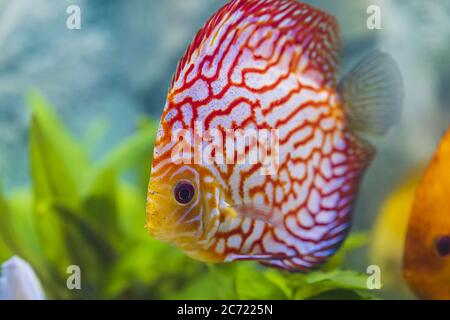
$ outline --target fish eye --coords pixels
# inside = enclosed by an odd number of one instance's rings
[[[450,236],[440,236],[442,237],[438,238],[435,245],[438,253],[441,257],[444,257],[450,255]]]
[[[174,196],[176,201],[181,204],[186,204],[190,202],[193,199],[195,192],[194,186],[189,182],[185,181],[182,181],[177,183],[174,190]]]

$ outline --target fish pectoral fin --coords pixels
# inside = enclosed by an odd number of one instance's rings
[[[348,73],[341,81],[338,87],[338,90],[344,102],[346,115],[349,126],[354,132],[366,133],[376,135],[385,135],[389,129],[400,120],[401,112],[403,101],[403,83],[401,74],[398,66],[395,60],[389,54],[376,50],[367,56]]]
[[[271,210],[267,207],[262,205],[250,204],[234,204],[229,207],[236,215],[242,218],[248,218],[256,220],[260,220],[271,225],[276,226],[280,224],[274,218],[273,210]]]

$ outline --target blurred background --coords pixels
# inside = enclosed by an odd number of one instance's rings
[[[101,1],[0,0],[0,180],[3,187],[3,212],[9,211],[11,229],[3,232],[4,243],[0,245],[0,262],[15,254],[21,254],[32,263],[42,280],[49,298],[215,298],[237,297],[251,298],[255,288],[244,288],[239,281],[248,282],[247,264],[239,272],[228,266],[203,266],[188,259],[173,249],[147,238],[145,234],[145,187],[150,166],[153,135],[163,108],[169,83],[178,60],[197,31],[209,17],[227,1],[219,0],[105,0]],[[355,233],[368,235],[365,244],[348,254],[342,263],[345,268],[364,273],[369,263],[382,266],[384,287],[377,295],[383,297],[411,298],[401,276],[401,252],[404,230],[416,182],[450,120],[450,3],[445,0],[361,0],[311,0],[306,2],[327,10],[339,20],[343,43],[341,76],[368,51],[378,47],[395,57],[403,73],[405,85],[405,102],[402,122],[385,138],[374,141],[379,153],[365,178],[355,211]],[[66,264],[84,264],[93,272],[87,272],[87,287],[80,292],[68,292],[65,288]],[[279,282],[276,289],[270,287],[264,297],[307,298],[326,291],[322,288],[305,295],[281,289]],[[70,30],[66,28],[67,7],[73,3],[81,8],[81,30]],[[366,25],[368,6],[373,4],[381,8],[382,30],[369,30]],[[217,286],[223,286],[223,280],[230,285],[230,295],[221,297],[214,293]],[[60,194],[51,191],[51,183],[60,184]],[[260,275],[273,280],[273,272],[261,271]],[[56,154],[52,159],[43,159],[42,154]],[[54,174],[55,181],[47,177]]]

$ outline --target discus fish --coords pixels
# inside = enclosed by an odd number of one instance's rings
[[[412,209],[414,200],[415,192],[424,172],[422,165],[418,165],[401,178],[400,183],[393,187],[393,189],[382,203],[372,230],[371,238],[369,242],[369,264],[378,265],[383,272],[383,292],[394,298],[401,294],[402,298],[407,298],[411,297],[409,289],[403,278],[403,265],[404,245],[409,219]]]
[[[233,0],[213,15],[195,37],[178,65],[171,84],[156,140],[147,200],[147,228],[150,235],[176,245],[191,257],[207,262],[226,262],[240,260],[256,260],[266,265],[292,271],[307,271],[318,267],[338,249],[348,233],[351,225],[351,213],[362,175],[374,156],[374,148],[360,136],[364,133],[385,134],[400,117],[401,93],[401,77],[395,61],[387,54],[377,51],[369,55],[338,83],[336,77],[340,48],[338,25],[332,16],[309,5],[291,0]],[[198,126],[204,131],[215,130],[224,135],[230,131],[274,130],[265,159],[275,159],[271,172],[265,172],[265,161],[240,163],[195,161],[196,152],[185,152],[174,162],[173,152],[178,146],[174,132],[183,129],[194,131]],[[193,146],[204,146],[205,140],[198,141],[196,132],[182,136]],[[249,155],[259,145],[245,141],[245,155]],[[232,161],[240,157],[234,151],[230,151]]]
[[[450,130],[449,128],[437,150],[416,192],[413,208],[411,214],[407,231],[404,253],[404,275],[411,288],[418,297],[426,299],[450,299],[450,192],[450,171],[448,166],[450,162]]]

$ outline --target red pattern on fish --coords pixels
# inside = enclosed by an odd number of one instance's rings
[[[348,127],[343,101],[338,93],[335,75],[340,49],[338,27],[334,18],[322,11],[292,0],[234,0],[214,14],[193,40],[179,64],[171,84],[156,143],[147,206],[149,232],[158,238],[174,243],[191,256],[206,261],[256,260],[268,265],[290,270],[306,271],[318,266],[334,253],[346,237],[351,224],[351,213],[361,176],[372,158],[372,149],[355,135]],[[175,128],[193,129],[195,123],[201,123],[205,129],[279,129],[279,169],[274,175],[260,175],[261,164],[231,165],[174,165],[170,158],[173,145],[171,134]],[[194,185],[196,194],[190,205],[179,207],[170,198],[175,182],[188,179]],[[269,221],[247,214],[230,214],[228,205],[243,204],[249,207],[265,207],[270,213]]]

